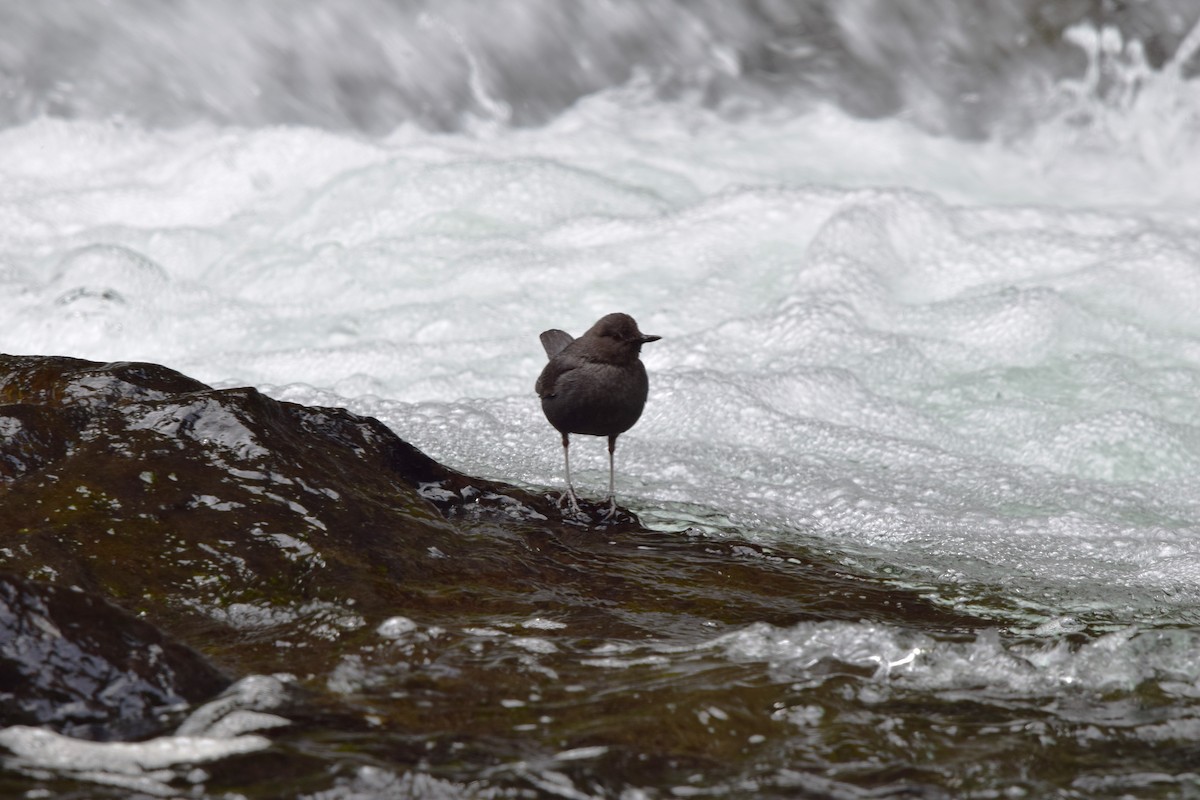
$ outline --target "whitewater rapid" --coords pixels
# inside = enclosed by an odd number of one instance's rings
[[[930,136],[895,120],[857,121],[828,106],[734,120],[685,101],[665,105],[631,85],[587,98],[542,129],[511,129],[483,121],[460,133],[434,133],[407,126],[379,139],[293,127],[248,130],[197,125],[153,132],[129,124],[42,119],[0,132],[0,306],[6,351],[162,363],[219,386],[254,385],[282,399],[344,406],[377,417],[433,456],[461,470],[537,487],[558,487],[562,455],[531,390],[543,358],[536,334],[553,326],[579,333],[605,312],[624,310],[663,340],[644,353],[652,388],[644,417],[618,447],[618,493],[656,526],[816,542],[847,562],[923,587],[949,604],[997,591],[1021,624],[1039,625],[1066,612],[1109,625],[1191,615],[1200,590],[1194,477],[1200,464],[1200,238],[1195,146],[1183,142],[1191,117],[1142,133],[1154,148],[1062,124],[1016,142],[970,142]],[[602,493],[607,463],[600,441],[584,440],[574,463],[583,493]],[[1163,147],[1193,170],[1162,163]]]

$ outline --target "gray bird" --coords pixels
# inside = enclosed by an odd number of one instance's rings
[[[648,392],[647,374],[639,356],[643,344],[656,341],[662,337],[642,334],[633,318],[623,313],[612,313],[603,317],[578,339],[560,329],[544,331],[539,337],[549,359],[534,386],[547,419],[562,435],[567,487],[559,501],[568,500],[573,511],[581,512],[571,481],[569,459],[569,433],[607,437],[610,466],[609,497],[610,507],[604,518],[611,518],[616,512],[614,485],[614,453],[617,437],[635,424],[642,413]]]

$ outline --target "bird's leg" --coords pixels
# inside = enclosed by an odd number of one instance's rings
[[[610,470],[609,493],[608,497],[609,503],[609,508],[603,516],[603,520],[610,520],[615,517],[617,511],[617,507],[615,499],[615,479],[614,456],[615,446],[617,435],[610,435],[608,438],[608,450],[610,465]]]
[[[569,461],[569,434],[563,431],[562,438],[567,488],[560,497],[557,504],[561,506],[564,501],[568,501],[572,510],[577,513],[582,513],[571,481]]]

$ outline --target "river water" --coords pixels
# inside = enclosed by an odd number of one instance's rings
[[[857,723],[853,771],[827,774],[804,758],[759,784],[627,788],[628,797],[763,789],[843,797],[944,791],[965,796],[1191,796],[1200,791],[1200,329],[1200,35],[1193,4],[912,2],[624,3],[347,3],[332,7],[197,2],[7,3],[0,13],[0,340],[5,351],[158,362],[218,386],[253,385],[280,399],[344,407],[377,417],[435,458],[460,470],[529,487],[559,487],[562,452],[531,391],[544,359],[536,334],[553,326],[578,334],[608,311],[626,311],[662,340],[644,348],[652,388],[644,417],[617,447],[619,498],[665,536],[741,537],[762,546],[799,544],[851,569],[991,623],[971,641],[884,625],[827,620],[780,627],[758,622],[698,645],[708,658],[766,664],[791,693],[761,714],[789,723],[789,748],[814,754]],[[594,665],[620,683],[630,662],[686,659],[665,634],[661,643],[599,645]],[[601,440],[578,439],[572,471],[584,495],[603,495],[608,465]],[[867,677],[840,697],[804,698],[825,663],[851,664]],[[937,780],[865,768],[929,746],[946,768]],[[341,796],[390,796],[397,784],[366,775]],[[592,790],[542,777],[538,791],[574,797]],[[993,725],[960,710],[970,705],[1011,711]],[[720,691],[703,720],[721,730]]]

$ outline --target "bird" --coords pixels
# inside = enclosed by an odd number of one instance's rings
[[[617,437],[631,428],[641,416],[648,394],[648,376],[639,356],[644,344],[660,340],[660,336],[642,334],[632,316],[624,313],[611,313],[602,317],[578,339],[559,329],[544,330],[539,337],[549,360],[536,381],[535,389],[547,420],[561,433],[566,476],[566,489],[559,499],[560,507],[566,500],[576,514],[582,513],[570,478],[569,437],[572,433],[607,437],[610,471],[607,520],[616,515],[614,454]]]

